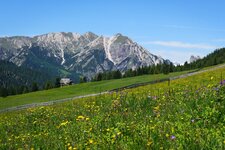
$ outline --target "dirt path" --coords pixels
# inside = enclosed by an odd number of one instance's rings
[[[100,95],[105,94],[110,92],[100,92],[102,93],[91,94],[80,96],[69,98],[68,98],[57,100],[50,101],[46,102],[34,103],[22,105],[13,107],[7,108],[0,110],[0,113],[13,111],[25,109],[39,106],[46,106],[55,104],[60,103],[67,102],[65,101],[70,101],[76,99],[84,98],[87,97],[91,97]]]
[[[210,71],[211,71],[221,68],[225,67],[225,64],[221,64],[223,65],[216,66],[212,68],[204,70],[200,70],[200,71],[189,73],[182,75],[174,77],[171,77],[170,80],[175,80],[181,78],[183,78],[191,76],[205,72]]]
[[[216,69],[225,67],[225,64],[223,64],[209,69],[197,71],[198,72],[193,72],[178,76],[169,78],[166,78],[158,80],[142,83],[134,84],[126,86],[119,88],[104,92],[94,94],[90,94],[81,96],[79,96],[68,98],[57,100],[50,101],[46,102],[36,103],[22,105],[13,107],[7,108],[0,110],[0,113],[14,111],[30,108],[40,106],[46,106],[64,102],[73,100],[83,98],[96,96],[109,93],[112,92],[119,91],[124,89],[128,89],[135,88],[140,86],[144,86],[149,84],[153,84],[170,80],[174,80],[182,78],[184,78],[198,74],[209,71],[217,70]]]

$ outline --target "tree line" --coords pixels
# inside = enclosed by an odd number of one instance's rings
[[[171,72],[174,72],[177,68],[172,64],[174,63],[162,63],[164,64],[160,64],[148,66],[144,66],[138,67],[138,68],[134,70],[130,69],[126,71],[122,74],[119,70],[105,72],[96,74],[92,80],[90,81],[97,81],[106,80],[117,79],[131,77],[143,75],[152,74],[158,74],[162,73],[167,74]]]
[[[60,78],[57,77],[55,80],[55,82],[51,81],[47,81],[43,86],[41,86],[42,84],[35,82],[34,81],[31,85],[27,86],[28,85],[14,86],[6,87],[0,86],[0,97],[6,97],[12,95],[24,94],[26,93],[33,92],[41,90],[46,90],[54,88],[56,88],[60,87]]]
[[[186,69],[191,69],[202,68],[215,65],[225,63],[225,48],[220,48],[222,49],[218,49],[213,52],[209,54],[203,58],[191,63],[184,62],[186,63],[184,65]]]

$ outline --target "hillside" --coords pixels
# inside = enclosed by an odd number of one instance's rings
[[[28,68],[24,67],[19,67],[14,64],[10,62],[0,60],[0,92],[4,92],[3,89],[3,88],[8,89],[7,91],[11,93],[7,93],[11,95],[21,93],[25,93],[29,91],[31,89],[32,85],[34,82],[39,83],[40,88],[41,88],[45,85],[43,84],[49,80],[53,80],[54,78],[55,77],[51,76],[45,72],[39,72],[35,70],[32,70]],[[2,96],[2,93],[0,93],[0,96]]]
[[[72,85],[73,86],[69,86],[47,90],[35,92],[19,95],[13,96],[9,96],[5,98],[0,98],[0,110],[4,108],[8,108],[9,107],[35,103],[42,102],[46,102],[60,99],[71,98],[77,96],[102,92],[126,86],[133,84],[147,82],[165,78],[172,77],[187,73],[188,72],[177,72],[175,73],[171,73],[166,75],[162,74],[152,75],[147,75],[121,79],[104,81],[94,82],[85,83]]]
[[[15,149],[22,148],[46,149],[50,148],[55,149],[133,149],[198,149],[202,148],[209,149],[224,149],[225,145],[225,130],[224,126],[225,112],[225,84],[223,78],[221,79],[221,74],[225,74],[225,67],[205,72],[188,77],[171,81],[170,83],[166,82],[140,87],[134,89],[93,97],[79,99],[62,104],[28,109],[21,111],[0,114],[0,128],[5,130],[0,130],[0,149]]]
[[[188,64],[186,64],[187,66],[185,67],[189,68],[188,67],[193,69],[194,68],[202,68],[215,65],[224,63],[225,61],[225,48],[222,48],[218,49],[209,54],[203,58],[201,59],[198,58],[196,61],[194,61],[188,65]]]

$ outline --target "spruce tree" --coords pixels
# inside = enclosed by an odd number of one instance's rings
[[[31,92],[39,91],[38,90],[38,86],[36,82],[33,82],[32,85]]]

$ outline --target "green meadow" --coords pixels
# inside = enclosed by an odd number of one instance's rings
[[[225,67],[215,70],[206,72],[181,79],[174,80],[169,83],[165,82],[149,85],[113,93],[101,95],[95,97],[83,98],[54,105],[42,107],[30,108],[25,110],[9,112],[0,114],[0,149],[66,149],[70,150],[81,149],[180,149],[216,149],[221,150],[225,149],[225,81],[221,78],[221,74],[225,74]],[[56,91],[62,90],[65,94],[71,92],[70,96],[76,95],[68,89],[73,89],[77,86],[87,87],[94,84],[94,89],[82,93],[80,88],[79,94],[86,94],[90,92],[98,92],[119,86],[114,82],[117,82],[124,86],[122,81],[132,83],[131,79],[122,79],[124,80],[105,81],[97,83],[90,83],[72,86],[59,89],[54,89],[56,94],[52,96],[53,100],[57,95]],[[138,80],[135,82],[142,82],[145,75]],[[37,95],[42,92],[30,93]],[[29,99],[28,93],[25,99]],[[52,92],[49,90],[44,92]],[[151,76],[146,76],[147,79]]]
[[[146,75],[128,78],[119,79],[115,80],[108,80],[96,82],[91,82],[87,83],[77,84],[60,88],[58,88],[47,90],[35,92],[19,95],[13,96],[9,96],[5,98],[0,98],[0,110],[6,108],[27,104],[37,103],[41,102],[45,102],[62,99],[69,98],[71,98],[77,96],[102,92],[114,89],[126,86],[133,84],[147,82],[161,79],[176,76],[187,73],[187,71],[183,71],[185,72],[179,72],[171,73],[167,75],[162,74],[152,75]]]

